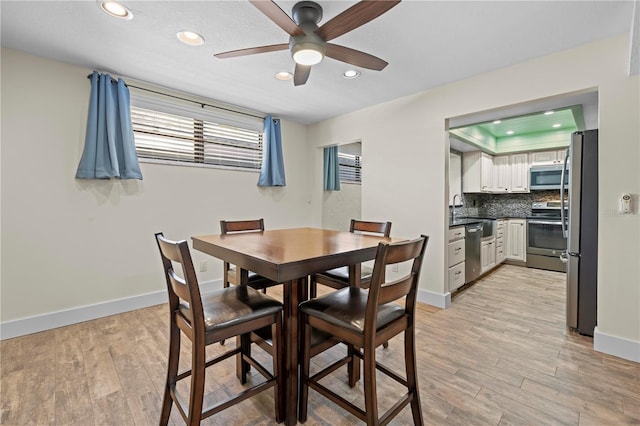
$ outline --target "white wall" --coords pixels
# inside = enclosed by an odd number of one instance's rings
[[[92,71],[2,48],[1,98],[2,106],[1,138],[2,144],[2,233],[1,322],[6,322],[166,290],[158,252],[153,234],[162,230],[168,238],[179,239],[219,231],[219,220],[264,217],[267,228],[310,226],[311,208],[309,197],[310,177],[305,165],[308,154],[306,127],[283,120],[282,127],[287,186],[283,188],[260,188],[256,186],[258,173],[170,166],[141,163],[144,181],[97,181],[75,180],[75,173],[83,148],[90,84],[86,77]],[[204,281],[220,279],[222,266],[219,260],[209,258],[209,271],[199,277]],[[193,251],[196,262],[207,257]]]
[[[615,213],[619,194],[630,191],[637,200],[640,193],[640,89],[638,76],[628,77],[629,33],[541,58],[328,120],[310,127],[309,133],[311,145],[320,146],[328,140],[362,140],[363,156],[368,161],[362,191],[363,217],[386,217],[393,222],[393,236],[416,236],[423,232],[430,236],[421,283],[421,294],[428,299],[446,301],[445,232],[447,228],[445,166],[449,152],[448,139],[445,132],[445,119],[570,92],[594,88],[599,90],[600,167],[599,184],[599,249],[598,336],[617,341],[623,348],[619,350],[608,346],[602,350],[640,361],[640,214],[621,216]],[[315,191],[314,200],[321,198],[321,191]],[[321,162],[316,156],[316,168],[321,167]]]
[[[350,231],[350,219],[363,219],[361,215],[361,185],[357,184],[351,184],[342,182],[340,191],[324,191],[323,199],[322,228],[331,229],[346,231]]]

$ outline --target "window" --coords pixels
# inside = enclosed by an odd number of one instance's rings
[[[164,104],[162,109],[153,106],[159,102],[147,102],[136,102],[132,100],[131,114],[137,154],[140,159],[155,160],[169,164],[218,166],[241,169],[260,170],[262,158],[262,138],[261,123],[252,122],[244,126],[241,121],[239,127],[237,121],[229,123],[223,116],[220,121],[213,113],[204,113],[194,108],[174,106],[178,113],[174,113],[170,105]]]
[[[354,183],[361,184],[361,172],[362,160],[360,155],[351,154],[340,152],[338,153],[339,165],[340,182],[347,183]]]

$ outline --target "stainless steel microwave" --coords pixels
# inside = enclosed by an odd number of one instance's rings
[[[561,185],[561,179],[563,168],[563,164],[559,164],[555,165],[548,165],[530,166],[530,190],[559,190]],[[566,171],[565,176],[565,186],[568,181],[569,174],[567,169]]]

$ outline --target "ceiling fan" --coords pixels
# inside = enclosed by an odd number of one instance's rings
[[[322,18],[322,6],[312,1],[302,1],[295,4],[292,9],[292,19],[274,1],[264,0],[249,0],[252,4],[270,19],[290,35],[289,43],[276,44],[242,49],[219,53],[214,55],[219,58],[228,58],[289,49],[295,62],[294,85],[298,86],[306,83],[309,77],[312,65],[319,63],[326,56],[359,67],[380,71],[389,64],[385,61],[367,53],[328,42],[365,24],[383,14],[398,4],[401,0],[363,0],[333,18],[318,28],[318,24]]]

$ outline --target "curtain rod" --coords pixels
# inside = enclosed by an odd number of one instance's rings
[[[137,86],[131,85],[125,82],[125,86],[132,88],[153,93],[160,95],[177,99],[197,104],[204,108],[205,106],[244,115],[256,118],[262,119],[266,118],[264,116],[260,116],[253,114],[239,111],[214,105],[208,104],[177,96],[168,94],[161,92]],[[112,76],[111,78],[112,82],[118,82]],[[87,77],[90,80],[93,74],[89,74]]]

